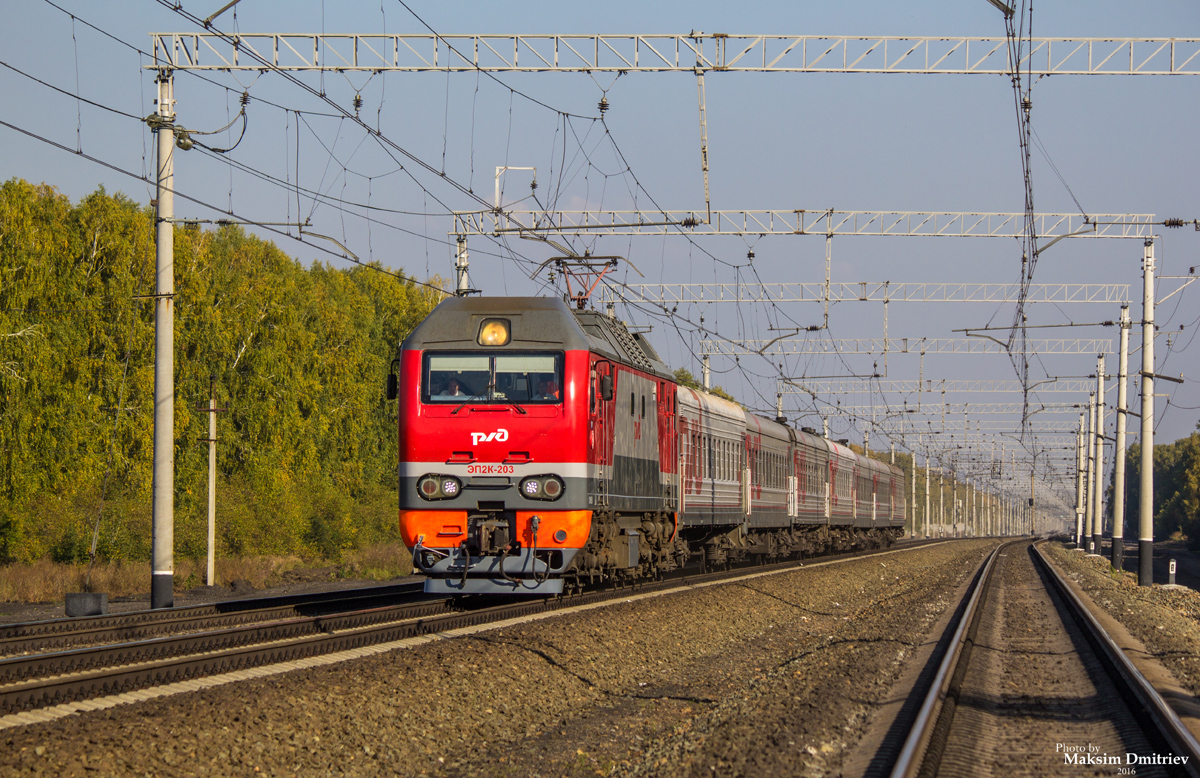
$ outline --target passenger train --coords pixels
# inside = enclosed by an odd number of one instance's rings
[[[550,595],[592,583],[655,576],[696,559],[709,569],[747,558],[778,559],[794,555],[889,544],[902,533],[905,511],[903,475],[897,467],[859,455],[841,443],[749,413],[737,404],[677,382],[645,337],[607,314],[574,308],[556,297],[455,297],[444,300],[405,340],[389,381],[389,397],[398,401],[399,527],[429,593]]]

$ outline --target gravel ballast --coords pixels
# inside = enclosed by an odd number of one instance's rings
[[[282,674],[0,732],[0,768],[9,773],[72,775],[194,775],[227,774],[315,775],[578,776],[822,775],[837,772],[908,658],[995,541],[967,541],[943,544],[624,603],[340,664]]]
[[[1148,653],[1164,665],[1183,688],[1193,695],[1200,695],[1200,593],[1190,588],[1157,586],[1140,587],[1135,573],[1113,570],[1107,558],[1089,555],[1066,547],[1058,543],[1046,543],[1042,547],[1054,564],[1085,591],[1097,605],[1125,627],[1132,636],[1144,643]]]

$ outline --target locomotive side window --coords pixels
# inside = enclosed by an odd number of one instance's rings
[[[466,352],[427,352],[424,356],[424,366],[422,378],[422,398],[424,403],[480,403],[561,404],[562,398],[563,357],[561,353],[513,352],[497,355]]]

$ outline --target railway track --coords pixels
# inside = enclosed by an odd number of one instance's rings
[[[124,613],[76,618],[67,618],[0,625],[0,657],[108,641],[133,641],[190,631],[218,629],[306,616],[312,616],[389,605],[408,599],[419,599],[423,593],[421,583],[405,583],[326,592],[235,600],[169,609],[135,611]]]
[[[3,639],[17,641],[97,640],[100,635],[115,635],[120,641],[0,659],[0,716],[240,670],[287,662],[571,607],[600,603],[639,594],[706,584],[756,573],[790,570],[814,562],[834,562],[887,551],[872,550],[700,574],[690,573],[664,580],[549,599],[526,600],[473,608],[444,599],[381,605],[346,610],[345,599],[330,598],[311,603],[274,603],[272,608],[248,608],[232,614],[217,613],[202,605],[191,614],[144,612],[127,624],[114,617],[99,617],[73,631],[58,622],[11,625]],[[333,612],[298,616],[298,611],[311,607]],[[247,619],[258,615],[251,623],[224,624],[221,618]],[[125,638],[143,631],[157,631],[153,637]],[[916,548],[926,543],[914,543],[905,548]],[[42,639],[32,633],[44,631]],[[171,628],[175,634],[161,634]]]
[[[910,729],[890,772],[893,778],[944,775],[1001,775],[1094,774],[1150,776],[1200,775],[1200,745],[1166,702],[1131,663],[1030,540],[1002,545],[985,563],[960,608],[953,635],[921,705],[909,722]]]

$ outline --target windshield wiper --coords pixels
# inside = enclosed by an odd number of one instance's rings
[[[486,394],[477,394],[468,398],[457,406],[451,413],[451,415],[455,415],[464,407],[468,404],[479,399],[486,399]],[[484,391],[488,392],[494,388],[494,384],[490,384],[484,387]]]
[[[477,394],[470,397],[455,408],[450,415],[456,415],[463,407],[472,402],[479,399],[487,399],[486,394]],[[527,411],[513,400],[506,400],[506,404],[510,405],[522,415],[527,415]],[[490,394],[495,387],[494,383],[485,387],[485,393]]]

